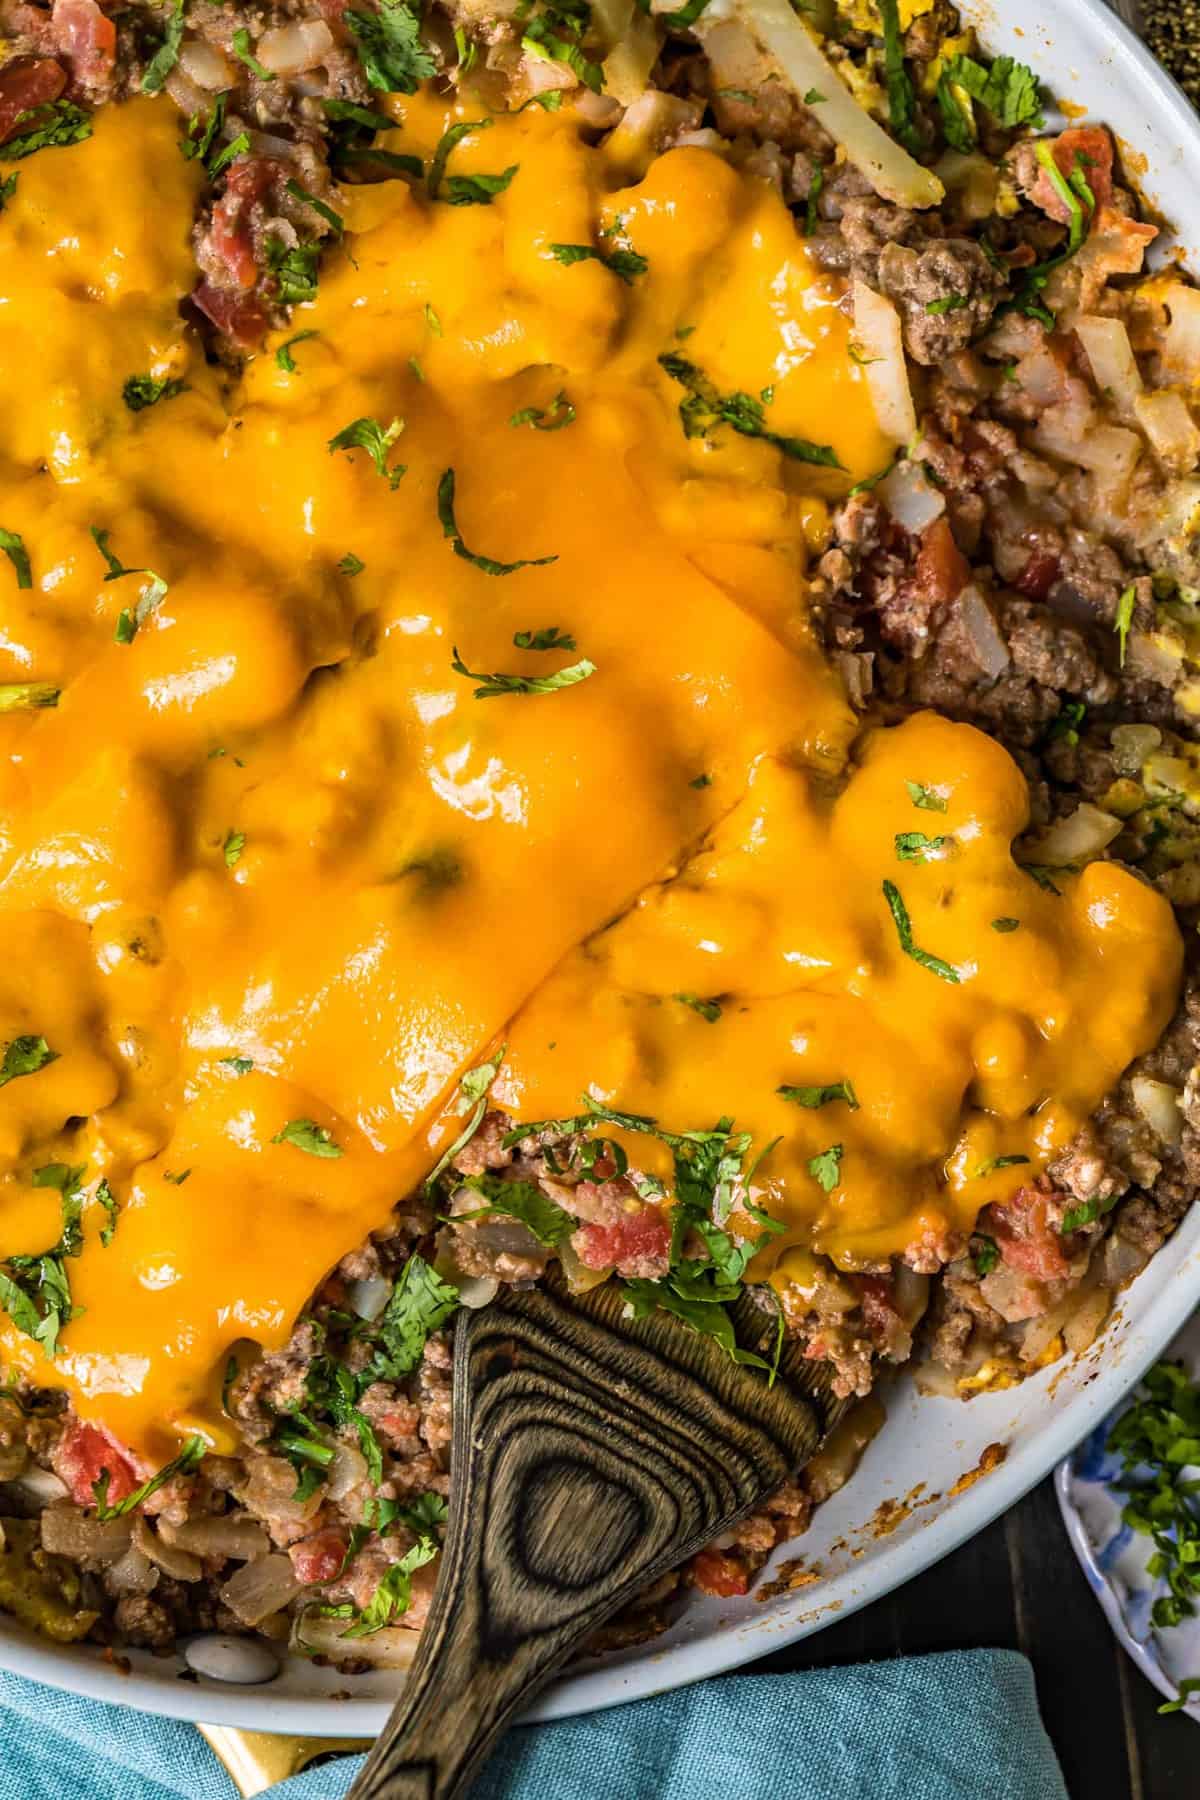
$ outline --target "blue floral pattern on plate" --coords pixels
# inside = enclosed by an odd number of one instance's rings
[[[1121,1459],[1106,1448],[1110,1429],[1136,1397],[1131,1395],[1056,1468],[1055,1488],[1070,1543],[1101,1606],[1121,1644],[1142,1671],[1167,1699],[1175,1699],[1180,1681],[1200,1675],[1200,1615],[1161,1631],[1150,1622],[1153,1602],[1167,1587],[1147,1574],[1146,1564],[1153,1552],[1152,1540],[1121,1522],[1123,1497],[1113,1485],[1122,1468]],[[1194,1378],[1200,1377],[1200,1316],[1198,1312],[1164,1352],[1167,1359],[1181,1360]],[[1200,1694],[1194,1695],[1183,1711],[1200,1724]]]

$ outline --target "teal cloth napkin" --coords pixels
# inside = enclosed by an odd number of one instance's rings
[[[977,1800],[982,1792],[1009,1800],[1068,1800],[1057,1760],[1040,1719],[1031,1666],[1015,1652],[981,1650],[940,1654],[794,1674],[722,1677],[604,1712],[512,1731],[473,1791],[473,1800]],[[237,1800],[233,1785],[194,1728],[0,1674],[0,1800]],[[361,1758],[324,1765],[270,1790],[270,1800],[341,1800]]]

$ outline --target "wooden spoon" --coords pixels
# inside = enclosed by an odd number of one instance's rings
[[[607,1283],[585,1295],[570,1295],[561,1284],[501,1293],[485,1310],[460,1313],[456,1329],[450,1507],[437,1589],[404,1689],[348,1800],[451,1800],[464,1793],[502,1732],[578,1646],[649,1584],[758,1505],[802,1465],[846,1403],[831,1399],[827,1366],[786,1357],[773,1387],[762,1370],[734,1364],[720,1346],[659,1310],[642,1320],[627,1320],[616,1284]],[[752,1347],[775,1335],[775,1320],[747,1300],[736,1309],[739,1340]]]

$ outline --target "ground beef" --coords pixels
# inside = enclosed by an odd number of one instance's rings
[[[902,315],[906,351],[918,364],[936,365],[958,352],[986,329],[1006,280],[972,240],[944,238],[918,249],[897,241],[888,242],[878,257],[877,277],[879,288],[895,302]]]

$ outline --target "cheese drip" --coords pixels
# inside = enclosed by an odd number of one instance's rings
[[[178,154],[179,120],[168,102],[142,99],[99,113],[89,142],[31,157],[5,210],[0,283],[0,522],[29,552],[32,590],[0,562],[0,681],[40,681],[62,691],[55,708],[0,715],[0,1042],[40,1034],[58,1060],[0,1087],[0,1254],[44,1251],[59,1235],[59,1195],[32,1177],[52,1160],[86,1168],[83,1254],[67,1263],[77,1307],[53,1362],[7,1321],[0,1330],[5,1363],[53,1385],[153,1461],[195,1426],[223,1445],[218,1374],[235,1339],[280,1345],[316,1282],[424,1173],[448,1135],[447,1096],[514,1019],[513,1104],[598,1084],[651,1111],[774,1126],[773,1084],[813,1057],[795,1048],[813,1006],[859,1008],[879,1038],[861,1078],[863,1151],[845,1135],[846,1192],[813,1211],[803,1162],[827,1121],[785,1115],[791,1142],[769,1181],[795,1239],[850,1258],[901,1248],[915,1216],[965,1215],[992,1187],[938,1189],[936,1158],[1036,1131],[994,1101],[1047,1021],[1023,998],[1056,959],[1124,942],[1106,964],[1104,1041],[1080,1030],[1084,992],[1067,983],[1079,1043],[1042,1063],[1047,1113],[1068,1128],[1167,1015],[1179,946],[1167,911],[1127,876],[1091,870],[992,957],[972,942],[992,883],[1030,885],[999,858],[1024,799],[1014,765],[929,723],[920,778],[946,784],[996,856],[962,845],[952,930],[932,947],[1003,977],[1009,1001],[980,1004],[984,974],[933,997],[928,973],[901,965],[877,906],[887,844],[831,829],[817,791],[842,779],[856,724],[805,617],[805,568],[827,539],[827,501],[888,461],[841,308],[844,284],[816,268],[775,192],[699,148],[667,152],[634,183],[566,119],[531,110],[468,136],[451,154],[455,174],[517,172],[491,205],[452,206],[405,180],[345,191],[347,242],[324,257],[317,303],[295,309],[290,369],[272,341],[236,382],[209,366],[179,314],[200,174]],[[719,989],[742,995],[762,1028],[739,1068],[722,1032],[663,996],[695,986],[709,941],[726,946]],[[696,380],[660,357],[682,357],[718,394],[751,396],[774,435],[831,447],[837,470],[784,454],[773,442],[679,410]],[[424,96],[398,103],[386,147],[428,159],[455,111]],[[585,656],[596,673],[561,691],[478,698],[465,669],[544,677]],[[928,1064],[930,1112],[918,1129],[908,1088],[892,1135],[883,1074],[893,1061]],[[934,937],[936,871],[904,867],[916,931]],[[185,390],[135,414],[121,396],[132,374],[182,381]],[[552,246],[634,250],[649,266],[630,279]],[[329,442],[361,419],[376,421],[387,462]],[[300,1118],[328,1133],[341,1156],[312,1156],[279,1133]],[[793,951],[828,968],[796,1011]],[[854,818],[855,795],[890,749],[872,751],[832,816]],[[102,1176],[121,1209],[111,1244],[100,1243]],[[537,652],[515,640],[553,627],[577,648]],[[993,1052],[969,1048],[985,1022],[999,1034]],[[775,850],[755,863],[760,824]]]

